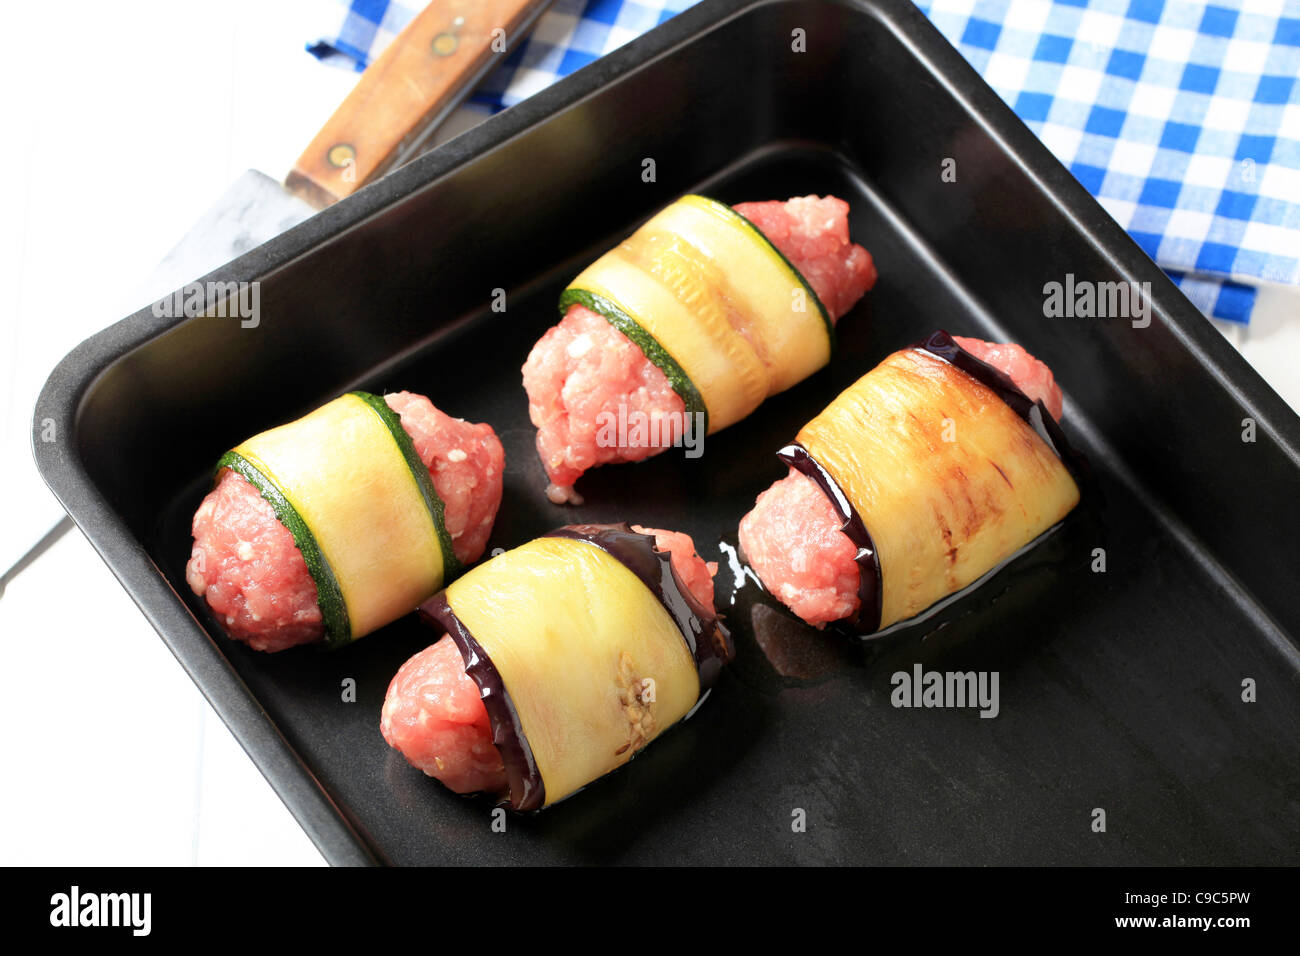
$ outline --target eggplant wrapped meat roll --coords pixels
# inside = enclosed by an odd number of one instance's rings
[[[538,452],[549,478],[548,496],[557,503],[581,501],[572,486],[586,470],[603,464],[641,460],[692,437],[713,433],[746,416],[767,397],[791,387],[828,363],[834,344],[834,325],[875,283],[876,271],[868,250],[849,241],[848,203],[831,196],[729,205],[690,194],[673,203],[581,273],[560,296],[561,321],[536,343],[522,370]]]
[[[704,563],[686,534],[626,525],[572,525],[492,558],[459,579],[421,608],[421,613],[448,635],[407,661],[392,680],[382,709],[381,733],[411,764],[458,793],[486,792],[519,810],[536,810],[558,801],[619,766],[692,710],[735,652],[729,635],[713,611],[713,564]]]
[[[268,653],[320,641],[339,647],[412,611],[484,551],[501,500],[504,451],[491,426],[448,417],[423,396],[402,391],[382,397],[354,391],[295,421],[255,436],[220,458],[215,483],[191,522],[194,541],[185,576],[193,592],[204,598],[231,637]]]
[[[1062,410],[1062,396],[1048,367],[1020,347],[936,333],[916,346],[893,353],[834,400],[778,454],[790,467],[787,475],[762,494],[740,524],[739,539],[746,558],[769,592],[810,625],[843,621],[865,634],[911,617],[983,576],[1065,517],[1081,497],[1073,473],[1077,460],[1057,424]]]

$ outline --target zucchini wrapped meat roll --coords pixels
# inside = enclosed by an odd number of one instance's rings
[[[537,342],[522,369],[538,451],[549,478],[548,495],[554,503],[581,502],[572,486],[586,470],[603,464],[641,460],[689,438],[695,441],[748,415],[768,396],[791,387],[828,363],[834,344],[834,325],[873,285],[877,275],[869,252],[849,240],[847,203],[837,198],[811,196],[730,206],[690,194],[673,203],[579,275],[560,297],[562,320]]]
[[[230,636],[257,650],[272,652],[321,640],[340,646],[412,611],[484,551],[501,500],[504,451],[491,426],[448,417],[423,396],[407,392],[379,396],[354,391],[298,420],[255,436],[220,458],[214,487],[192,518],[193,546],[185,574],[192,591],[205,599]]]
[[[987,343],[938,332],[920,344],[894,353],[842,393],[778,455],[790,466],[787,476],[762,493],[740,524],[739,539],[748,561],[771,593],[807,623],[819,626],[842,619],[866,634],[910,617],[978,579],[1063,518],[1079,501],[1079,490],[1066,463],[1075,460],[1057,424],[1062,408],[1061,394],[1048,367],[1018,346]]]
[[[381,713],[381,733],[411,764],[458,793],[489,792],[520,811],[538,809],[558,801],[629,760],[652,739],[688,714],[735,652],[729,635],[713,611],[713,564],[702,561],[687,534],[625,525],[569,525],[483,563],[421,607],[421,613],[448,635],[407,661],[392,680]]]

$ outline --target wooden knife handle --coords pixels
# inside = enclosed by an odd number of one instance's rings
[[[432,0],[365,71],[357,85],[312,141],[286,179],[287,188],[321,209],[382,175],[436,126],[497,60],[516,44],[547,0]]]

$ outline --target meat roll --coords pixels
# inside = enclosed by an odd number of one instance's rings
[[[522,370],[538,451],[549,478],[548,496],[557,503],[581,501],[572,486],[586,470],[603,464],[641,460],[681,442],[687,430],[701,438],[746,416],[768,396],[787,389],[827,364],[834,345],[834,324],[875,282],[876,272],[869,252],[849,240],[847,203],[837,198],[812,196],[729,206],[691,194],[672,204],[578,276],[560,298],[561,322],[538,340]],[[645,426],[614,435],[610,423],[622,420]]]
[[[626,525],[570,525],[494,558],[463,576],[421,608],[421,613],[448,635],[404,663],[389,687],[381,717],[382,736],[412,764],[458,793],[487,792],[518,810],[535,810],[556,802],[626,762],[693,708],[735,652],[729,634],[714,614],[712,577],[717,565],[703,562],[688,535]]]
[[[1062,519],[1080,500],[1072,469],[1075,457],[1057,424],[1063,400],[1049,369],[1020,347],[952,337],[940,331],[917,345],[894,353],[842,393],[778,455],[790,466],[787,475],[762,494],[740,524],[739,539],[748,561],[771,593],[810,625],[842,621],[865,633],[913,616],[982,576]]]
[[[214,488],[200,504],[192,523],[194,543],[186,571],[190,588],[207,602],[230,636],[258,650],[272,652],[307,643],[345,644],[413,610],[484,551],[501,498],[504,450],[491,427],[448,417],[423,396],[403,391],[383,397],[354,391],[296,421],[253,437],[220,459]]]

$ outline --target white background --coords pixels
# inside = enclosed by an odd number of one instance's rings
[[[8,306],[0,314],[0,574],[62,514],[35,474],[28,445],[32,404],[51,367],[80,340],[144,304],[136,290],[171,247],[244,170],[255,167],[279,179],[355,82],[356,74],[321,65],[304,51],[304,43],[329,31],[336,7],[311,0],[207,2],[24,3],[5,9],[7,47],[0,61],[0,129],[9,130],[0,203],[0,275]],[[73,531],[14,580],[0,598],[0,642],[6,667],[0,703],[0,864],[321,864],[321,857],[79,532]],[[1230,329],[1230,337],[1294,407],[1300,407],[1300,296],[1289,290],[1266,289],[1248,333]]]

